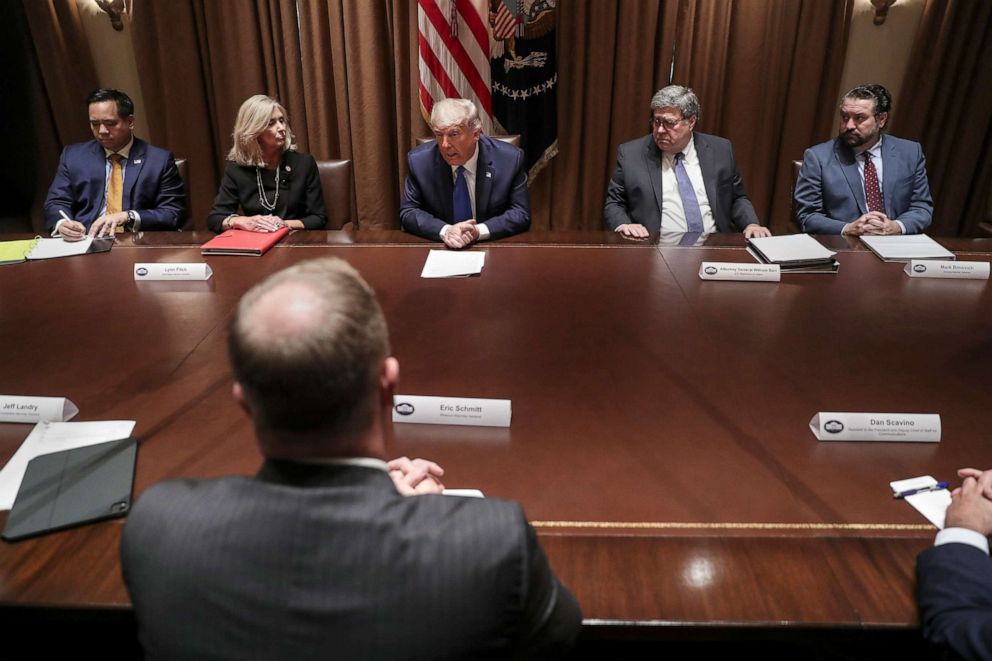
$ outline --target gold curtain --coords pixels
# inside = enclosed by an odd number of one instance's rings
[[[992,33],[992,3],[966,0],[927,0],[909,62],[900,105],[893,109],[895,135],[921,141],[927,161],[928,176],[935,205],[934,219],[928,234],[948,236],[981,236],[979,224],[989,218],[990,191],[992,187]]]

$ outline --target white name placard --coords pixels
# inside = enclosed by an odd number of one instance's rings
[[[977,279],[990,279],[990,262],[974,262],[923,260],[911,260],[905,267],[905,273],[911,277]]]
[[[512,415],[511,400],[494,399],[395,395],[392,422],[432,424],[509,427]]]
[[[35,424],[41,422],[64,422],[73,418],[78,412],[78,407],[71,401],[63,397],[41,397],[0,395],[0,422],[25,423]]]
[[[211,277],[212,271],[207,263],[135,263],[134,268],[134,277],[135,281],[148,280],[205,281]]]
[[[874,413],[819,412],[810,420],[809,427],[819,441],[874,441],[897,442],[939,442],[941,435],[941,423],[939,414]]]
[[[778,264],[731,263],[713,262],[704,262],[700,264],[699,275],[700,279],[709,280],[756,281],[769,281],[778,282],[781,278],[781,271]]]

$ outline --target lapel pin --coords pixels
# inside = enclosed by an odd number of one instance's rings
[[[291,166],[287,165],[285,165],[285,171],[287,172],[291,172],[292,170]]]
[[[135,159],[134,162],[135,165],[141,164],[142,163],[142,159]]]
[[[492,173],[488,171],[486,173],[486,177],[488,178],[492,178]]]

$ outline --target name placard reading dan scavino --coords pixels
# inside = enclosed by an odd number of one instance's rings
[[[512,418],[511,400],[403,395],[395,395],[392,418],[393,422],[428,424],[509,427]]]
[[[764,281],[779,282],[781,278],[781,270],[778,264],[731,263],[713,262],[702,262],[698,274],[700,279],[707,280],[754,281]]]
[[[810,429],[819,441],[873,441],[896,442],[939,442],[941,435],[941,422],[939,414],[870,413],[829,412],[819,412],[809,423]]]
[[[41,397],[0,395],[0,422],[24,423],[35,424],[41,422],[64,422],[70,420],[78,413],[78,409],[74,403],[63,397]]]
[[[134,268],[134,277],[135,281],[146,280],[157,280],[205,281],[211,277],[212,271],[207,263],[135,263]]]

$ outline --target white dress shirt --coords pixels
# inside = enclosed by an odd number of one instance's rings
[[[662,152],[662,202],[661,231],[688,232],[688,227],[675,172],[675,153]],[[703,177],[692,138],[683,151],[684,156],[683,163],[696,195],[703,223],[703,229],[706,234],[716,231],[715,223],[704,185]]]

